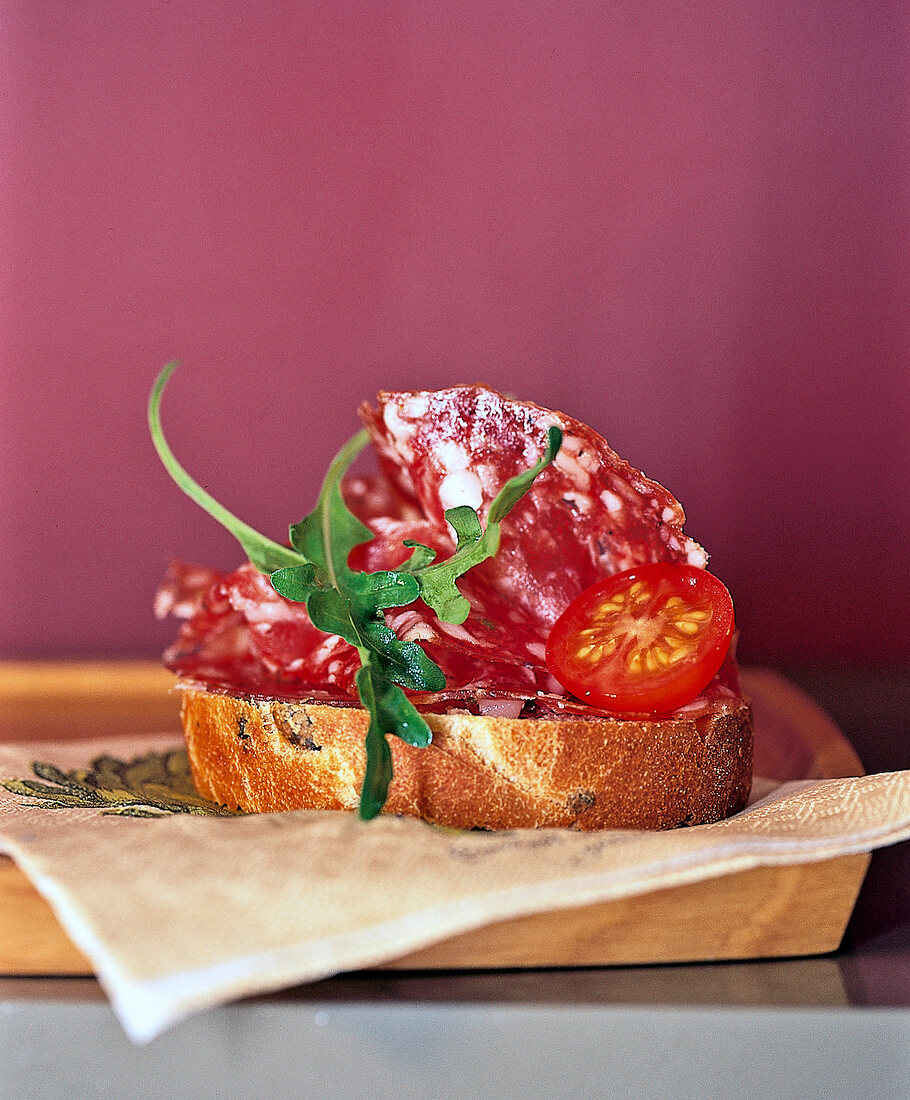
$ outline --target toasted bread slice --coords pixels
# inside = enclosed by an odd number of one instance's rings
[[[428,748],[416,748],[390,736],[394,774],[384,812],[412,816],[449,827],[493,829],[564,827],[585,830],[616,828],[658,829],[717,821],[744,807],[751,788],[752,728],[749,704],[730,698],[693,717],[683,715],[650,720],[568,716],[550,719],[489,717],[465,713],[425,714],[434,739]],[[183,685],[182,715],[192,773],[201,794],[230,808],[253,812],[317,809],[356,810],[363,778],[368,714],[358,706],[252,698],[203,690],[195,685]]]

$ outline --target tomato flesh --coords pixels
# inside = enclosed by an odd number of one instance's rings
[[[734,629],[733,601],[723,583],[703,569],[676,563],[651,563],[618,573],[592,586],[573,601],[554,624],[547,642],[546,659],[549,670],[564,687],[581,700],[617,713],[667,714],[696,698],[713,679],[726,659]]]

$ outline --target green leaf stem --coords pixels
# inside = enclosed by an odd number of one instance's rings
[[[300,554],[260,534],[229,511],[216,500],[192,478],[178,462],[166,440],[160,423],[160,409],[161,397],[166,384],[178,364],[172,361],[162,370],[155,383],[148,403],[148,420],[153,443],[162,462],[176,484],[200,506],[230,532],[238,541],[252,564],[262,572],[269,573],[286,566],[300,564],[302,559]]]

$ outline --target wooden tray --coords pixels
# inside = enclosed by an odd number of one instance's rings
[[[815,955],[838,948],[871,857],[866,853],[813,863],[760,868],[640,896],[501,922],[447,940],[387,964],[390,969],[483,969],[663,963]],[[171,676],[157,665],[143,662],[65,663],[0,663],[0,729],[5,740],[77,739],[129,732],[180,730]],[[758,771],[773,778],[829,778],[864,774],[859,759],[838,729],[812,702],[775,673],[748,669],[743,676],[744,686],[753,696],[759,726],[763,711],[785,718],[794,735],[785,752],[757,745]],[[10,859],[0,856],[0,975],[88,975],[92,966],[64,934],[51,909]]]

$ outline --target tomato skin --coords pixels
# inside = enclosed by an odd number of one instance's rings
[[[579,595],[555,622],[547,641],[546,662],[553,676],[577,698],[618,714],[668,714],[696,698],[715,677],[726,657],[734,631],[734,606],[728,590],[713,574],[690,565],[663,562],[642,565],[610,576]]]

